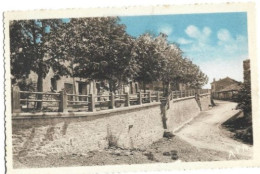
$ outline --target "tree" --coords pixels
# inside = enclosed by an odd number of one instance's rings
[[[137,66],[138,67],[136,75],[134,78],[137,82],[142,83],[143,90],[145,91],[146,89],[146,84],[151,83],[158,80],[159,62],[158,63],[160,54],[158,49],[157,51],[157,44],[154,39],[152,35],[148,33],[145,33],[136,39],[135,43],[134,52],[134,59],[136,60]]]
[[[174,82],[178,82],[183,78],[182,75],[183,75],[182,71],[183,67],[182,52],[178,45],[173,43],[169,44],[167,40],[167,35],[163,34],[160,34],[157,38],[158,45],[161,53],[160,60],[160,68],[161,66],[160,75],[160,79],[163,83],[163,86],[164,96],[168,96],[170,92],[170,85]]]
[[[52,36],[58,40],[55,44],[61,45],[58,49],[53,51],[53,54],[56,54],[61,57],[67,56],[74,66],[73,69],[74,73],[72,74],[76,77],[88,78],[90,79],[103,81],[104,79],[109,81],[110,92],[114,91],[120,87],[122,82],[125,82],[132,77],[135,71],[135,63],[133,58],[132,60],[132,54],[133,40],[125,31],[125,26],[118,24],[120,18],[112,17],[103,17],[101,18],[83,18],[71,19],[69,23],[60,28],[59,35]]]
[[[245,83],[244,82],[241,86],[241,88],[238,92],[237,100],[238,102],[238,108],[242,109],[245,115],[251,117],[252,113],[252,107],[251,90],[251,83],[249,82]]]
[[[161,33],[156,37],[147,33],[142,35],[136,39],[135,52],[135,58],[140,69],[137,72],[137,76],[135,79],[139,82],[143,83],[143,88],[145,91],[145,86],[147,83],[151,83],[155,81],[161,81],[163,85],[164,96],[168,96],[171,88],[171,84],[175,84],[182,83],[186,84],[194,88],[201,88],[207,81],[207,76],[201,72],[200,68],[187,58],[183,58],[183,53],[177,44],[168,42],[166,34]]]
[[[183,66],[182,64],[183,72],[182,70],[183,74],[182,83],[183,83],[187,84],[190,88],[194,88],[199,89],[208,82],[208,78],[200,69],[196,64],[193,64],[193,62],[187,58],[184,58],[183,61]]]
[[[57,59],[54,57],[49,56],[48,52],[49,50],[48,41],[49,29],[53,30],[63,23],[61,20],[52,19],[46,20],[28,20],[10,21],[10,30],[11,66],[11,71],[12,75],[16,78],[20,78],[28,75],[31,71],[35,72],[38,76],[37,81],[37,91],[42,92],[43,90],[43,80],[51,67],[56,75],[62,75],[67,73],[67,70],[63,63],[65,59]],[[42,102],[37,102],[37,109],[41,109],[42,105]],[[42,100],[42,95],[38,95],[37,98]]]

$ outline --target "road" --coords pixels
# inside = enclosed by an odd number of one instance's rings
[[[183,128],[174,133],[175,135],[194,146],[198,148],[213,150],[221,152],[229,153],[228,159],[249,159],[252,157],[253,147],[249,145],[244,144],[229,137],[230,132],[222,128],[221,124],[230,118],[234,115],[240,111],[234,109],[237,104],[233,102],[223,101],[215,101],[217,106],[207,111],[204,111],[191,122],[183,127]]]

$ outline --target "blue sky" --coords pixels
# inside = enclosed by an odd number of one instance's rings
[[[213,78],[219,79],[220,78],[224,78],[228,76],[239,81],[243,81],[243,72],[242,61],[248,58],[248,47],[247,24],[247,14],[244,12],[234,13],[216,13],[194,14],[166,15],[140,16],[128,16],[120,17],[120,23],[125,24],[127,32],[132,36],[137,37],[146,32],[151,32],[157,35],[162,32],[168,35],[169,42],[174,42],[179,44],[184,53],[184,55],[191,59],[195,63],[201,67],[202,71],[209,76],[209,82],[205,87],[209,87],[209,83],[212,82]]]

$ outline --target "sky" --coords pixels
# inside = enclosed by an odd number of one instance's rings
[[[209,83],[203,87],[210,88],[210,84],[214,78],[217,80],[221,78],[229,77],[242,82],[243,80],[243,60],[248,59],[248,45],[247,22],[247,16],[246,12],[238,12],[234,13],[216,13],[194,14],[163,15],[135,16],[120,16],[120,23],[125,24],[127,33],[135,37],[137,37],[146,32],[151,32],[157,35],[161,32],[168,35],[168,41],[171,42],[177,43],[184,52],[184,56],[190,58],[195,64],[199,65],[201,69],[209,78]]]

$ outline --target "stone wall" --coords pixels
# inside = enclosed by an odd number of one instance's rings
[[[210,95],[202,95],[200,96],[201,110],[204,111],[205,111],[209,109],[211,105],[211,102]]]
[[[187,122],[188,122],[193,118],[197,116],[200,112],[200,108],[194,97],[192,98],[186,99],[174,101],[174,100],[170,102],[170,107],[166,112],[166,116],[167,120],[166,121],[167,125],[167,129],[172,132],[173,132],[178,129],[182,126]]]
[[[169,109],[165,110],[163,106],[159,102],[114,109],[96,112],[76,113],[42,113],[37,114],[29,113],[20,113],[13,117],[12,122],[13,154],[21,156],[45,156],[52,153],[61,153],[68,154],[87,153],[88,151],[101,150],[110,146],[117,146],[123,148],[144,148],[163,137],[165,124],[168,130],[173,132],[181,127],[198,115],[201,110],[208,110],[210,102],[210,95],[205,95],[200,97],[200,106],[194,97],[189,97],[170,101]]]
[[[199,99],[199,101],[196,101],[195,97],[189,97],[170,101],[170,106],[168,110],[166,112],[166,121],[167,129],[172,132],[176,131],[189,122],[195,117],[198,116],[201,111],[205,111],[209,109],[211,104],[210,97],[209,93],[205,95],[201,95]]]
[[[163,137],[163,129],[161,117],[160,103],[147,106],[126,111],[103,114],[99,116],[97,115],[93,116],[81,117],[57,118],[39,118],[29,119],[25,118],[21,119],[12,119],[13,143],[13,151],[14,155],[25,156],[29,155],[32,156],[46,155],[52,153],[63,153],[67,154],[76,153],[85,153],[92,150],[101,150],[111,145],[115,145],[124,148],[143,148]]]

